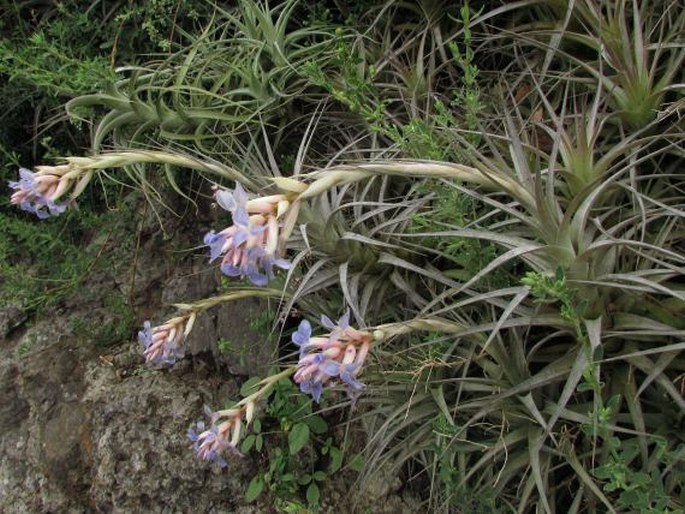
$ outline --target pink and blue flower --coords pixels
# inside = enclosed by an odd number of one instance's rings
[[[303,393],[311,395],[316,402],[320,401],[325,384],[339,380],[346,388],[350,397],[356,397],[365,386],[357,378],[368,353],[371,341],[371,335],[366,332],[360,331],[349,326],[349,314],[345,314],[335,325],[328,317],[322,316],[322,325],[331,331],[327,337],[312,337],[311,323],[304,319],[292,336],[292,340],[299,348],[299,357],[298,366],[293,378]]]
[[[215,195],[218,204],[233,215],[233,225],[217,233],[212,231],[205,235],[204,242],[210,249],[210,262],[222,257],[221,270],[226,276],[246,278],[256,285],[265,287],[274,277],[274,268],[289,269],[291,263],[277,255],[279,228],[277,217],[279,206],[286,198],[282,195],[248,200],[247,195],[239,183],[233,191],[219,190]]]
[[[57,196],[60,191],[60,177],[56,175],[46,174],[40,175],[24,168],[20,168],[19,173],[20,177],[19,181],[9,181],[8,184],[14,191],[10,198],[10,203],[19,205],[22,210],[34,213],[39,219],[45,219],[51,216],[57,216],[63,213],[67,207],[67,203],[56,203]]]

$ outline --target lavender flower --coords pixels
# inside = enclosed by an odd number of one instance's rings
[[[322,395],[323,389],[323,383],[319,380],[310,379],[300,383],[300,389],[302,393],[309,394],[315,402],[319,403]]]
[[[293,333],[291,337],[293,343],[300,347],[300,359],[306,354],[307,350],[307,346],[310,340],[312,330],[311,325],[307,320],[302,320],[296,332]]]
[[[348,328],[349,328],[349,323],[350,315],[349,310],[339,319],[338,324],[334,324],[328,316],[324,315],[321,316],[321,324],[326,328],[334,332],[339,331],[341,332]]]
[[[248,200],[247,194],[240,183],[236,181],[236,186],[233,192],[226,190],[216,190],[215,197],[218,204],[224,209],[232,213],[236,212],[238,210],[242,210],[246,211],[246,207]]]

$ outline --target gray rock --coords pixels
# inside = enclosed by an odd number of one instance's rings
[[[27,320],[27,316],[24,310],[17,305],[13,305],[3,305],[0,309],[0,340],[7,338],[12,331],[22,325]]]
[[[0,428],[3,434],[0,447],[3,458],[0,462],[0,510],[5,513],[74,512],[244,512],[265,512],[264,505],[244,505],[244,486],[254,473],[251,460],[237,458],[224,470],[197,459],[186,433],[193,420],[202,418],[203,404],[221,405],[227,394],[237,395],[238,386],[228,377],[221,382],[197,375],[192,368],[182,377],[166,370],[152,370],[137,363],[130,367],[127,347],[116,351],[121,355],[100,355],[96,347],[56,335],[53,323],[39,323],[27,333],[33,343],[25,353],[10,352],[11,358],[0,359]]]

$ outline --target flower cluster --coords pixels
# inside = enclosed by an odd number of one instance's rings
[[[273,266],[286,270],[291,266],[288,260],[278,257],[279,227],[278,218],[289,209],[290,203],[285,195],[280,194],[250,200],[238,182],[234,191],[218,190],[215,195],[218,204],[232,214],[233,225],[217,233],[212,231],[205,235],[204,241],[210,248],[210,262],[222,256],[221,271],[229,277],[247,277],[254,285],[265,286],[274,277]]]
[[[352,398],[365,386],[357,379],[368,353],[372,339],[371,334],[355,329],[349,325],[349,314],[345,314],[336,325],[327,316],[322,316],[321,321],[323,326],[331,331],[328,337],[311,337],[311,325],[306,319],[301,322],[298,329],[292,336],[292,341],[301,348],[297,369],[293,378],[300,386],[301,391],[312,396],[315,401],[319,402],[323,391],[323,386],[332,379],[336,378],[347,386],[348,393]]]
[[[20,206],[23,210],[34,213],[41,219],[62,214],[68,206],[68,202],[57,203],[60,198],[74,186],[70,197],[74,198],[83,191],[92,175],[92,171],[85,170],[71,163],[57,166],[37,166],[36,173],[24,168],[19,169],[19,181],[10,181],[8,186],[14,190],[10,198],[11,203]]]
[[[189,428],[187,434],[200,459],[214,461],[222,467],[228,466],[223,455],[230,454],[241,455],[237,448],[241,433],[243,408],[239,408],[213,412],[206,406],[205,411],[210,419],[209,427],[202,421],[196,423],[195,428]],[[218,423],[219,418],[225,418],[223,422]]]
[[[8,186],[15,190],[10,199],[11,204],[17,204],[24,210],[36,214],[41,220],[51,216],[56,216],[64,212],[67,204],[60,204],[56,203],[57,198],[63,193],[65,182],[59,180],[62,172],[68,170],[68,165],[54,167],[55,173],[48,173],[38,174],[24,168],[19,169],[20,178],[18,182],[10,181]]]
[[[149,321],[144,322],[144,329],[138,333],[138,338],[144,347],[144,356],[147,363],[160,364],[172,364],[184,356],[185,350],[184,343],[185,339],[192,329],[196,317],[196,313],[192,312],[189,314],[173,318],[161,325],[153,327]]]

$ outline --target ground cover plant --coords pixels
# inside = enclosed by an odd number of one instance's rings
[[[224,222],[201,236],[209,263],[231,280],[220,296],[178,305],[176,317],[147,322],[138,335],[150,365],[168,366],[184,356],[184,342],[200,312],[246,296],[274,298],[273,333],[280,335],[280,356],[269,375],[248,380],[240,394],[193,425],[188,433],[199,457],[227,467],[236,454],[262,449],[264,427],[278,427],[287,435],[269,468],[256,475],[246,490],[248,500],[270,491],[285,511],[300,502],[315,511],[320,501],[319,484],[347,469],[359,470],[358,487],[380,472],[402,473],[430,512],[682,512],[685,507],[685,361],[683,217],[683,75],[685,14],[676,1],[518,2],[364,2],[349,10],[332,3],[238,1],[235,7],[217,5],[198,31],[182,31],[167,55],[124,68],[112,84],[67,102],[67,112],[92,128],[92,154],[29,171],[11,183],[11,202],[44,218],[69,211],[95,177],[114,177],[143,191],[154,209],[166,209],[157,176],[189,202],[217,204]],[[296,467],[292,457],[311,443],[307,470]],[[347,424],[345,441],[332,440],[330,422]]]

